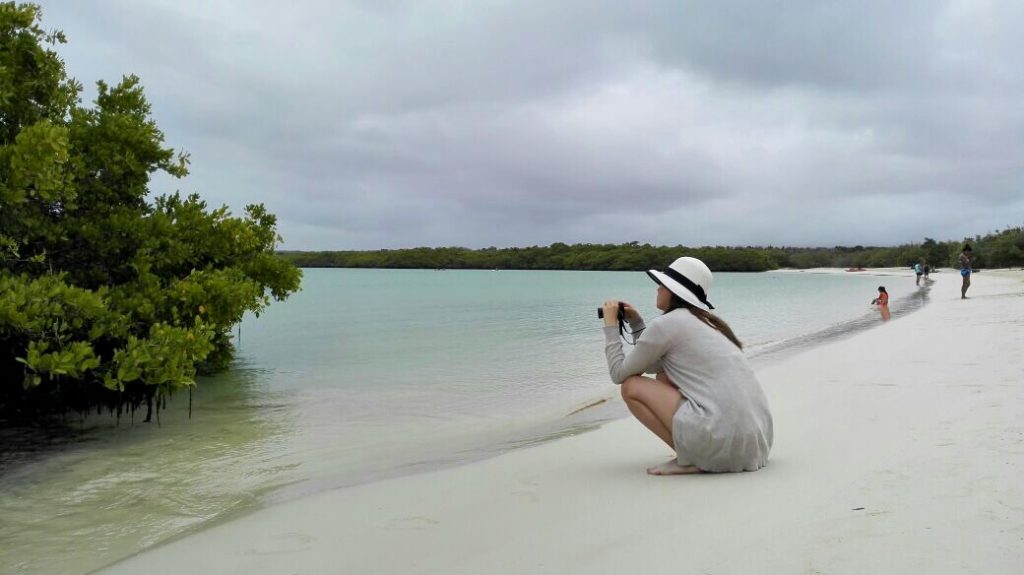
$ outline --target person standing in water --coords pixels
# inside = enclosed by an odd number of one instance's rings
[[[888,321],[891,316],[888,305],[889,296],[884,286],[878,286],[878,297],[874,299],[871,303],[878,306],[883,321]]]
[[[961,295],[961,299],[966,299],[966,293],[971,284],[972,264],[971,258],[973,254],[971,246],[969,244],[965,244],[963,249],[958,258],[960,269],[960,273],[962,277]]]
[[[753,471],[766,465],[773,440],[773,421],[765,394],[742,352],[742,345],[726,322],[710,312],[713,307],[708,300],[712,279],[711,270],[697,258],[680,257],[664,270],[651,270],[646,273],[657,283],[656,305],[663,313],[646,325],[637,310],[627,302],[606,300],[603,307],[606,358],[612,382],[621,385],[621,394],[629,410],[638,420],[675,451],[674,459],[646,470],[653,475]],[[640,333],[629,355],[624,353],[617,318],[620,308],[634,333]]]

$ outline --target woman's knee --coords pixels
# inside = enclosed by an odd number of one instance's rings
[[[637,399],[642,394],[642,390],[645,385],[649,385],[650,381],[646,378],[642,376],[631,376],[624,381],[621,385],[621,395],[623,399]]]

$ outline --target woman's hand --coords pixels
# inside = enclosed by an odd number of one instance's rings
[[[606,300],[603,304],[603,318],[605,326],[614,326],[618,324],[618,319],[617,319],[619,308],[619,300]]]
[[[639,313],[630,303],[626,302],[621,302],[624,308],[624,312],[625,316],[628,321],[634,321],[639,317]]]

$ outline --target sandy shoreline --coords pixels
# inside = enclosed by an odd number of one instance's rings
[[[460,467],[327,492],[269,508],[129,558],[101,573],[624,573],[1017,573],[1024,558],[1024,316],[1024,272],[987,271],[976,276],[968,301],[959,300],[959,277],[951,273],[936,275],[928,306],[902,319],[805,352],[758,371],[776,415],[776,442],[768,468],[755,473],[661,478],[645,476],[644,467],[669,458],[669,451],[633,420],[616,421],[598,430]]]

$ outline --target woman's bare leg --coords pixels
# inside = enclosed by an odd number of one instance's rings
[[[672,435],[672,419],[684,397],[678,390],[659,374],[658,380],[640,376],[629,377],[622,385],[622,396],[632,414],[642,423],[674,450],[674,443]],[[681,466],[675,460],[648,469],[648,473],[656,475],[667,475],[700,472],[695,466]]]
[[[667,382],[642,376],[633,376],[624,381],[621,387],[621,393],[624,400],[631,413],[642,423],[674,450],[674,444],[671,431],[672,419],[683,397],[677,389]]]

